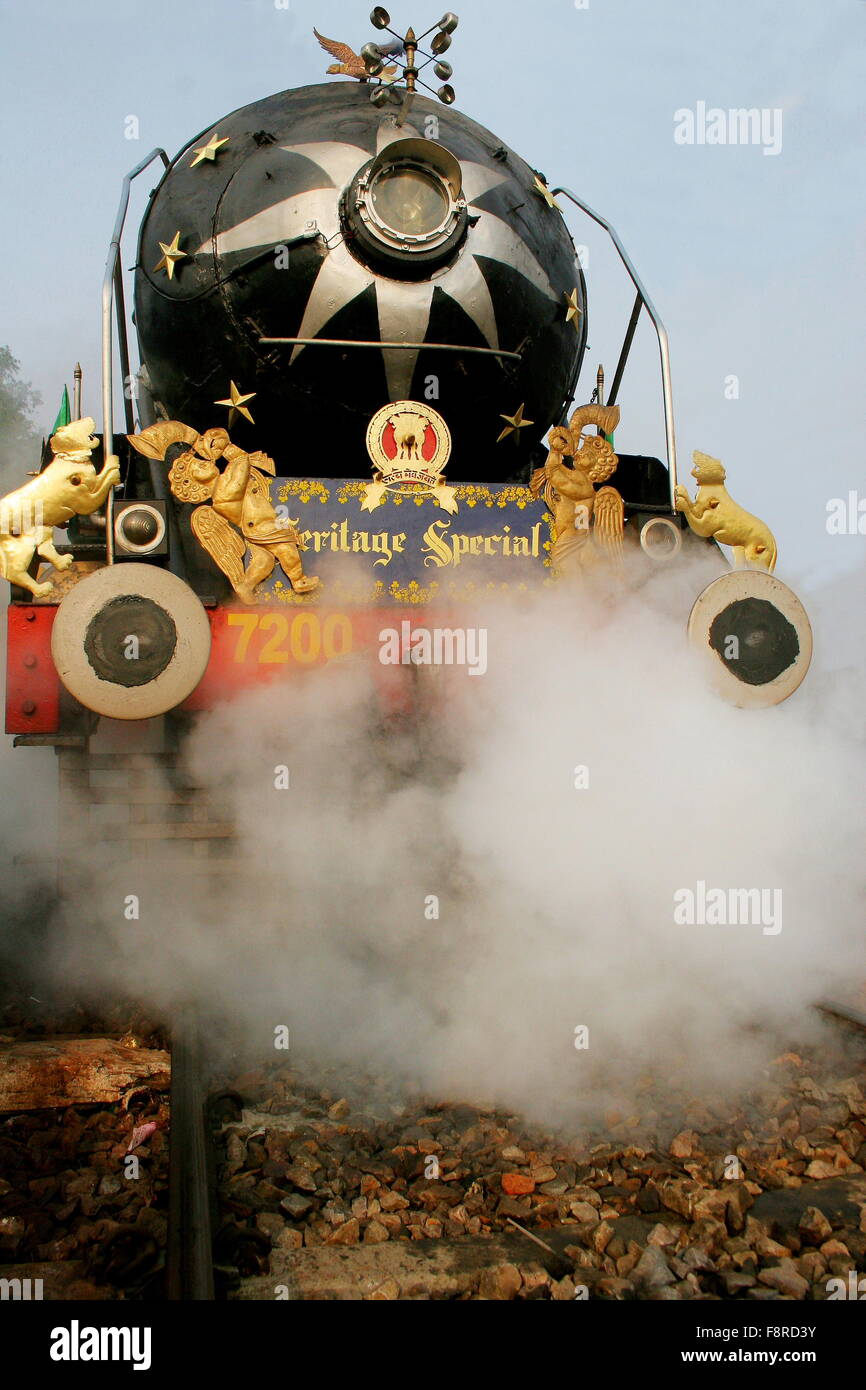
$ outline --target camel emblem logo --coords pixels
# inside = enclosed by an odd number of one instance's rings
[[[367,485],[361,507],[365,511],[374,511],[384,500],[387,492],[419,499],[431,496],[444,511],[454,514],[458,509],[454,489],[444,484],[444,469],[451,452],[451,435],[445,420],[429,406],[415,401],[401,401],[386,405],[373,416],[367,430],[367,449],[373,464],[373,482]]]

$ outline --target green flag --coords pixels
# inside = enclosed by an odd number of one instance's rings
[[[67,387],[64,385],[59,411],[51,432],[53,434],[60,428],[71,423],[71,414]]]

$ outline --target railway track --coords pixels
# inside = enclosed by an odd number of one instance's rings
[[[88,1044],[101,1058],[112,1047],[142,1073],[117,1078],[121,1093],[113,1101],[7,1114],[0,1121],[0,1149],[10,1178],[29,1155],[36,1163],[5,1187],[0,1238],[3,1277],[45,1279],[48,1298],[160,1302],[444,1299],[824,1299],[829,1282],[866,1266],[866,1026],[847,1006],[821,1005],[824,1014],[843,1013],[844,1028],[829,1034],[822,1053],[774,1057],[765,1086],[727,1114],[701,1115],[692,1102],[687,1123],[661,1083],[650,1104],[669,1099],[669,1114],[655,1113],[653,1137],[632,1133],[629,1118],[609,1113],[594,1131],[554,1136],[494,1109],[393,1095],[382,1080],[354,1077],[344,1092],[335,1076],[302,1066],[208,1057],[204,1039],[215,1036],[191,1005],[177,1013],[171,1033],[171,1075],[168,1105],[149,1053],[95,1035]],[[10,1246],[15,1220],[53,1238]],[[129,1152],[140,1157],[141,1173],[124,1187],[121,1177]],[[73,1042],[58,1038],[38,1045],[74,1055]],[[732,1154],[739,1157],[740,1177],[723,1176]],[[51,1157],[49,1118],[58,1119],[55,1156]],[[67,1223],[66,1237],[48,1231],[54,1217]],[[35,1044],[18,1041],[18,1057]]]
[[[172,1037],[171,1131],[169,1181],[169,1221],[165,1289],[167,1298],[172,1301],[210,1301],[215,1295],[213,1256],[213,1168],[211,1146],[206,1124],[206,1098],[197,1010],[187,1006],[176,1020]]]
[[[606,1113],[565,1133],[547,1133],[504,1111],[394,1092],[367,1077],[321,1075],[310,1062],[244,1061],[242,1044],[211,1055],[223,1031],[191,1004],[175,1012],[170,1035],[170,1097],[129,1076],[111,1093],[84,1093],[63,1111],[50,1089],[0,1116],[0,1140],[21,1170],[0,1200],[0,1261],[48,1280],[56,1296],[178,1302],[438,1298],[604,1299],[820,1297],[827,1280],[850,1267],[866,1269],[861,1207],[866,1208],[866,1010],[853,1000],[816,1006],[829,1024],[826,1056],[791,1051],[767,1058],[766,1074],[749,1101],[707,1104],[658,1080],[641,1092],[641,1115]],[[105,744],[59,749],[64,851],[73,859],[98,822],[111,818],[123,860],[152,873],[151,846],[181,848],[190,874],[225,866],[232,854],[232,826],[185,770],[179,740],[168,728],[159,746],[117,750]],[[799,1225],[809,1204],[824,1214],[809,1235]],[[128,1152],[139,1158],[139,1177],[125,1179]],[[52,1129],[36,1113],[47,1105],[61,1118]],[[138,1093],[145,1098],[138,1114],[127,1108]]]
[[[445,1105],[426,1098],[392,1100],[368,1078],[354,1093],[342,1094],[333,1076],[302,1067],[256,1066],[226,1078],[210,1100],[219,1220],[216,1243],[223,1297],[232,1300],[314,1299],[643,1298],[748,1299],[826,1297],[827,1280],[866,1265],[866,1077],[863,1029],[828,1035],[823,1062],[818,1053],[784,1053],[772,1058],[764,1083],[745,1101],[703,1116],[693,1099],[679,1109],[665,1082],[652,1099],[669,1102],[669,1113],[655,1116],[653,1136],[630,1131],[629,1117],[611,1114],[579,1136],[547,1133],[511,1114],[470,1105]]]

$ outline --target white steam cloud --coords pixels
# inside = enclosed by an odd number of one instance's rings
[[[766,1050],[766,1032],[806,1039],[814,1000],[864,979],[862,812],[862,619],[855,625],[835,590],[810,603],[817,636],[815,668],[792,701],[762,712],[733,710],[705,688],[686,645],[685,620],[694,597],[716,571],[683,564],[614,599],[559,590],[463,615],[463,622],[488,629],[488,672],[479,680],[462,670],[402,669],[412,685],[416,710],[382,720],[376,684],[393,669],[354,659],[249,693],[201,717],[188,742],[189,766],[238,824],[231,866],[205,860],[195,889],[158,861],[116,869],[111,885],[97,872],[87,912],[70,912],[53,968],[79,984],[125,989],[169,1011],[181,998],[198,997],[266,1054],[279,1024],[290,1027],[292,1053],[349,1070],[370,1069],[446,1099],[504,1104],[550,1124],[611,1103],[640,1113],[641,1076],[680,1076],[697,1088],[743,1085]],[[760,925],[681,925],[674,921],[674,894],[701,881],[709,888],[780,890],[782,930],[766,934]],[[141,892],[141,920],[124,922],[120,903],[127,892]],[[588,1049],[574,1047],[579,1027],[588,1029]],[[289,769],[289,789],[276,787],[282,766]]]

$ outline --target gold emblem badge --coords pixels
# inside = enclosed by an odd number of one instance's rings
[[[372,511],[381,504],[387,490],[414,497],[432,496],[447,513],[456,513],[458,509],[454,489],[444,485],[444,469],[451,452],[451,435],[445,420],[429,406],[415,401],[401,401],[384,406],[372,417],[367,431],[366,446],[374,467],[374,481],[366,487],[362,510]]]

